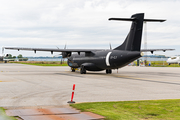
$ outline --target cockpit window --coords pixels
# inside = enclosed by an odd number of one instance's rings
[[[171,57],[171,59],[176,59],[178,57]]]

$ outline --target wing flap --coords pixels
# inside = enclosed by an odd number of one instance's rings
[[[18,50],[19,51],[20,50],[35,51],[35,52],[38,51],[42,51],[57,52],[91,52],[96,51],[100,51],[103,49],[58,49],[44,48],[30,48],[16,47],[2,47],[5,49]]]

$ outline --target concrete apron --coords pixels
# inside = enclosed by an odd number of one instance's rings
[[[18,109],[10,110],[6,110],[6,114],[9,116],[17,116],[23,119],[24,120],[103,120],[105,117],[89,112],[81,112],[77,110],[70,108],[44,108],[46,109],[40,108],[42,109]]]

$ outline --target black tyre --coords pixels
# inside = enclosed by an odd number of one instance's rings
[[[83,71],[81,67],[80,72],[82,75],[83,73]]]
[[[106,69],[106,74],[108,74],[108,69]]]
[[[82,74],[86,74],[86,70],[83,65],[82,67],[81,65],[80,73]]]
[[[112,72],[112,70],[110,69],[106,69],[106,74],[111,74]]]
[[[109,74],[113,73],[112,72],[111,68],[110,70],[109,68]]]

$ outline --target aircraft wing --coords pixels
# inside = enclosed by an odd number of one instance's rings
[[[21,50],[34,51],[36,54],[36,51],[47,51],[48,53],[48,51],[52,53],[55,52],[90,52],[88,53],[95,51],[100,51],[104,49],[61,49],[55,48],[57,49],[45,48],[29,48],[15,47],[2,47],[5,49],[18,50],[18,51]]]
[[[52,53],[55,52],[83,52],[90,53],[94,51],[101,51],[106,49],[59,49],[55,48],[57,49],[49,48],[29,48],[15,47],[3,47],[3,49],[4,49],[19,50],[17,51],[21,50],[34,51],[36,54],[36,51],[47,51],[48,53],[48,51]],[[155,51],[161,51],[165,52],[166,51],[171,51],[176,49],[141,49],[141,52],[149,52],[153,53]]]
[[[141,49],[141,52],[151,52],[153,54],[154,51],[161,51],[165,52],[166,51],[171,51],[176,49]]]

